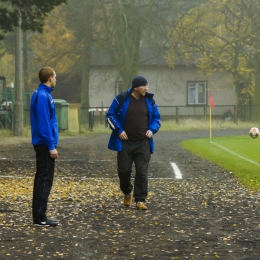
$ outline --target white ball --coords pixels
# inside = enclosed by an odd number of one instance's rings
[[[249,132],[250,137],[255,138],[257,138],[258,137],[260,133],[258,128],[256,127],[252,127]]]

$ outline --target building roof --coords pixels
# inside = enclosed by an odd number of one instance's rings
[[[141,48],[140,53],[140,62],[141,66],[169,66],[166,61],[165,58],[166,53],[166,49],[159,49],[145,48]],[[91,65],[94,66],[113,66],[113,65],[109,56],[106,50],[102,49],[92,48],[91,55]],[[175,62],[175,66],[183,66],[187,65],[187,63],[184,58],[180,58],[176,61]],[[190,60],[189,65],[195,65],[195,61],[191,62]]]

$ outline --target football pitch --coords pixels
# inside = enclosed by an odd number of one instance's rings
[[[214,137],[210,140],[209,138],[186,140],[181,143],[181,147],[191,152],[195,155],[199,157],[204,158],[218,165],[225,170],[231,173],[244,185],[248,188],[255,190],[260,190],[259,181],[260,183],[259,165],[260,167],[260,153],[259,148],[260,142],[260,138],[251,139],[249,135],[243,135],[241,136],[234,136]]]
[[[59,145],[60,158],[57,160],[54,184],[50,197],[48,208],[48,215],[58,220],[59,224],[56,228],[50,229],[46,228],[40,229],[32,227],[31,210],[32,189],[35,170],[35,155],[29,141],[17,144],[1,144],[2,157],[0,164],[0,259],[17,259],[24,260],[47,259],[89,260],[106,259],[116,260],[123,259],[132,260],[149,259],[217,259],[256,260],[260,259],[259,242],[260,205],[258,192],[253,192],[240,184],[231,172],[242,175],[242,169],[249,177],[248,170],[258,169],[258,139],[253,140],[247,134],[240,136],[244,132],[221,130],[215,133],[211,142],[206,131],[159,132],[155,137],[155,152],[152,157],[149,169],[149,193],[147,199],[148,211],[137,210],[134,203],[129,207],[123,206],[123,195],[120,191],[117,174],[116,154],[106,148],[109,135],[93,135],[61,138]],[[192,152],[182,149],[179,145],[188,147]],[[232,170],[222,170],[231,164]]]

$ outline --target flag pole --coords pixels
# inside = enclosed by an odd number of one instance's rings
[[[214,108],[215,104],[215,103],[211,94],[209,96],[210,110],[210,142],[212,138],[212,108]]]
[[[210,104],[210,142],[212,139],[212,120],[211,116],[212,112],[212,107]]]

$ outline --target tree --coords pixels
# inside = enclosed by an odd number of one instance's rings
[[[21,39],[22,35],[22,32],[20,24],[21,23],[21,19],[19,18],[18,26],[15,29],[15,43],[16,47],[15,58],[15,88],[14,109],[14,132],[15,136],[22,136],[23,134],[23,99],[22,90],[23,86],[22,67],[22,43]]]
[[[7,79],[7,84],[8,86],[10,82],[14,82],[14,70],[13,66],[14,62],[14,56],[7,53],[6,53],[1,57],[0,62],[0,68],[1,66],[0,76],[5,76]]]
[[[75,51],[76,45],[75,41],[75,37],[72,31],[66,27],[65,13],[64,6],[60,6],[55,8],[46,19],[46,22],[42,29],[43,29],[43,33],[34,33],[30,35],[30,39],[28,41],[28,46],[33,56],[30,60],[30,72],[32,78],[36,78],[39,70],[43,63],[54,68],[58,75],[66,73],[71,70],[78,61],[80,57]]]
[[[115,0],[107,1],[105,5],[102,0],[98,1],[100,13],[98,31],[99,29],[98,35],[99,39],[97,39],[99,46],[106,50],[113,64],[116,68],[120,77],[124,83],[124,88],[127,89],[131,84],[132,78],[138,74],[140,63],[140,57],[141,43],[144,38],[144,32],[149,28],[155,35],[158,28],[165,24],[165,17],[169,17],[169,13],[166,15],[165,11],[171,9],[172,5],[175,1],[163,1],[153,0],[143,1]],[[165,16],[159,23],[158,18],[163,18],[163,11]]]
[[[197,5],[199,1],[183,0],[116,0],[99,0],[95,1],[89,0],[75,0],[70,2],[68,6],[53,11],[46,24],[43,28],[43,35],[37,34],[31,37],[30,44],[34,54],[33,65],[37,70],[38,64],[44,62],[49,64],[57,69],[63,67],[59,72],[67,72],[68,77],[71,71],[81,71],[82,75],[81,98],[81,109],[85,111],[85,116],[90,105],[89,98],[90,59],[93,48],[105,50],[108,54],[112,63],[118,71],[118,75],[124,83],[124,88],[127,89],[131,84],[132,78],[138,73],[141,62],[140,57],[141,48],[152,48],[154,52],[147,59],[152,58],[160,52],[166,45],[168,32],[172,28],[182,12],[185,12],[195,4]],[[47,38],[46,42],[42,42],[42,38]],[[62,18],[67,18],[66,24]],[[59,44],[57,44],[57,36],[59,40]],[[87,123],[82,120],[81,124]]]
[[[98,3],[99,12],[97,24],[98,33],[94,39],[101,48],[105,49],[118,72],[119,76],[123,81],[125,90],[130,87],[132,78],[137,75],[141,64],[140,55],[143,49],[148,48],[152,50],[151,55],[146,59],[151,59],[162,53],[162,49],[167,46],[168,40],[168,33],[174,26],[180,15],[185,12],[194,5],[198,5],[199,1],[181,0],[115,0],[105,1],[99,0]]]
[[[4,39],[5,33],[13,31],[15,27],[19,26],[19,18],[20,16],[22,21],[21,24],[21,29],[25,31],[28,30],[42,32],[42,28],[44,23],[44,20],[48,13],[52,10],[57,6],[63,3],[67,3],[67,0],[49,0],[45,1],[31,0],[22,1],[18,0],[1,0],[0,5],[0,39]]]
[[[88,120],[88,108],[90,107],[89,96],[90,69],[91,65],[91,48],[94,44],[93,39],[93,35],[95,31],[95,26],[96,26],[94,18],[97,12],[97,1],[87,0],[73,0],[68,7],[69,11],[67,14],[68,21],[67,22],[68,27],[72,29],[77,40],[77,45],[75,49],[80,54],[80,58],[77,64],[80,68],[82,80],[81,83],[81,91],[80,95],[81,103],[80,112],[79,118],[80,126],[87,124]]]
[[[218,1],[210,0],[198,7],[192,9],[182,18],[174,29],[171,34],[171,40],[172,46],[167,55],[167,59],[168,63],[174,66],[174,61],[179,57],[185,57],[188,64],[192,61],[197,63],[197,67],[206,73],[211,74],[217,71],[229,72],[232,76],[237,96],[237,104],[240,105],[248,104],[250,100],[250,96],[254,93],[255,97],[259,87],[256,87],[256,76],[259,69],[259,56],[257,50],[260,45],[259,33],[259,16],[258,16],[260,5],[259,1],[255,0],[222,0]],[[255,104],[260,104],[259,99],[255,99]],[[240,115],[246,112],[240,109]]]
[[[14,134],[17,136],[21,136],[23,133],[23,100],[22,95],[23,83],[22,85],[23,80],[22,75],[23,75],[22,56],[22,30],[24,31],[29,30],[42,32],[42,27],[44,23],[44,19],[47,15],[47,13],[54,9],[54,7],[66,2],[66,0],[39,1],[37,0],[28,0],[25,2],[18,0],[2,0],[0,4],[0,14],[2,14],[4,19],[1,20],[0,29],[5,33],[9,31],[14,31],[15,27],[16,38],[15,73],[15,87],[16,85],[15,93],[14,116]],[[1,32],[0,39],[4,37]]]
[[[73,30],[78,43],[81,43],[81,68],[82,72],[81,101],[81,106],[82,114],[87,114],[86,110],[89,106],[89,78],[90,68],[91,48],[97,51],[101,49],[101,54],[105,50],[109,57],[112,64],[118,71],[118,76],[124,83],[124,88],[128,89],[131,84],[132,78],[138,74],[140,63],[140,58],[141,44],[151,47],[151,39],[157,39],[153,41],[159,50],[165,44],[169,28],[172,28],[174,18],[173,14],[183,7],[183,1],[171,0],[109,0],[111,1],[104,0],[90,1],[75,0],[69,3],[68,21],[67,26]],[[184,1],[185,3],[190,5],[190,1]],[[156,49],[153,53],[159,53]],[[87,116],[83,117],[87,120]],[[86,123],[81,120],[81,123]]]

